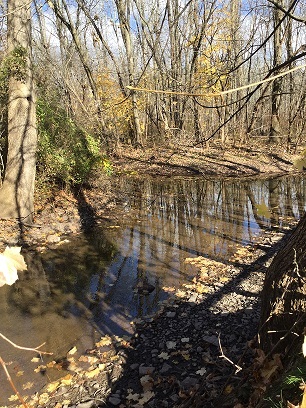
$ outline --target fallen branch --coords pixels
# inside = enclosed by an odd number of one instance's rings
[[[243,367],[241,367],[237,365],[224,354],[221,343],[220,337],[220,333],[218,333],[218,338],[219,346],[221,354],[221,355],[218,357],[223,358],[226,360],[236,368],[235,374],[236,374],[243,369],[241,368]]]
[[[24,407],[24,408],[28,408],[28,406],[23,398],[19,393],[15,386],[9,373],[7,369],[6,364],[0,355],[0,362],[4,370],[8,380],[13,390]]]
[[[54,354],[49,352],[39,350],[39,348],[45,345],[45,342],[35,348],[32,348],[20,346],[16,344],[9,339],[0,332],[0,337],[1,337],[6,341],[12,345],[13,347],[24,350],[29,351],[33,351],[39,353],[40,355],[44,354],[51,355]]]

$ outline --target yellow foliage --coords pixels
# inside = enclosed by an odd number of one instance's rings
[[[111,74],[107,69],[103,69],[103,72],[98,73],[96,77],[96,84],[102,107],[103,115],[105,121],[109,130],[121,134],[128,132],[130,122],[132,117],[132,107],[130,99],[126,99],[118,85],[118,83],[112,78]]]

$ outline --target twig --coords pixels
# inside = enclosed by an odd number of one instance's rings
[[[28,406],[23,398],[19,393],[15,386],[9,373],[7,369],[6,364],[0,355],[0,362],[4,370],[8,380],[13,390],[24,407],[24,408],[28,408]]]
[[[16,344],[6,337],[0,332],[0,337],[1,337],[6,341],[12,345],[13,347],[24,350],[37,352],[38,353],[41,355],[43,354],[52,355],[53,353],[37,350],[45,344],[45,342],[35,348],[31,348],[20,346]]]
[[[219,357],[224,358],[226,360],[236,368],[235,374],[236,374],[243,369],[241,368],[243,367],[241,367],[237,365],[224,354],[221,343],[220,337],[220,333],[218,333],[218,338],[219,346],[221,354]]]

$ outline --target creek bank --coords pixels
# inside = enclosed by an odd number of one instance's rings
[[[263,174],[276,174],[295,173],[299,171],[294,164],[299,157],[299,154],[291,154],[281,147],[262,144],[249,147],[244,145],[236,147],[231,147],[223,149],[219,146],[204,148],[189,147],[149,148],[144,150],[136,149],[118,149],[117,154],[113,155],[111,161],[114,167],[115,171],[125,174],[146,174],[154,176],[199,175],[206,177],[244,177],[257,176]]]
[[[87,408],[102,407],[194,407],[233,407],[246,402],[253,390],[246,382],[255,351],[252,346],[254,337],[257,333],[260,309],[260,298],[265,272],[274,254],[279,248],[286,236],[284,232],[266,231],[253,245],[239,249],[227,265],[211,262],[205,265],[200,257],[193,260],[195,267],[199,269],[197,276],[194,280],[177,291],[161,308],[157,314],[134,322],[135,330],[134,335],[128,339],[119,339],[114,336],[103,339],[79,361],[88,363],[85,370],[75,369],[75,361],[68,356],[67,360],[71,362],[71,369],[62,374],[73,373],[69,381],[61,383],[50,392],[46,389],[33,399],[36,407],[66,408],[71,407]]]

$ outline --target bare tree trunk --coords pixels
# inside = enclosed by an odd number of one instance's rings
[[[127,62],[129,79],[129,85],[134,87],[135,83],[135,79],[134,78],[135,74],[134,59],[130,25],[130,2],[123,0],[115,0],[116,5],[119,19],[120,23],[120,27],[121,33],[125,47],[126,53]],[[136,93],[132,90],[131,95],[132,108],[133,116],[133,121],[134,143],[137,145],[142,145],[142,134],[140,122],[139,112]]]
[[[20,72],[12,74],[9,80],[8,111],[8,151],[4,182],[0,192],[0,218],[17,218],[23,222],[32,222],[34,209],[34,191],[37,143],[37,138],[35,109],[34,86],[31,63],[31,9],[29,3],[24,0],[9,0],[8,5],[8,32],[7,36],[8,52],[12,55],[18,55],[17,59]]]
[[[280,100],[280,96],[282,85],[282,78],[278,78],[273,81],[272,86],[271,114],[271,122],[269,136],[269,141],[273,143],[274,142],[278,142],[280,137],[281,129],[279,113]],[[273,39],[274,45],[274,52],[273,65],[276,66],[281,64],[282,58],[282,38],[281,27],[278,27],[275,31]],[[275,7],[273,15],[274,27],[277,27],[282,17],[282,13],[279,9]],[[280,4],[282,5],[282,0],[280,0]]]
[[[262,296],[261,326],[259,331],[260,347],[267,353],[282,352],[288,350],[303,338],[303,331],[306,321],[306,254],[305,248],[306,246],[306,215],[304,215],[284,247],[276,255],[267,271]]]

